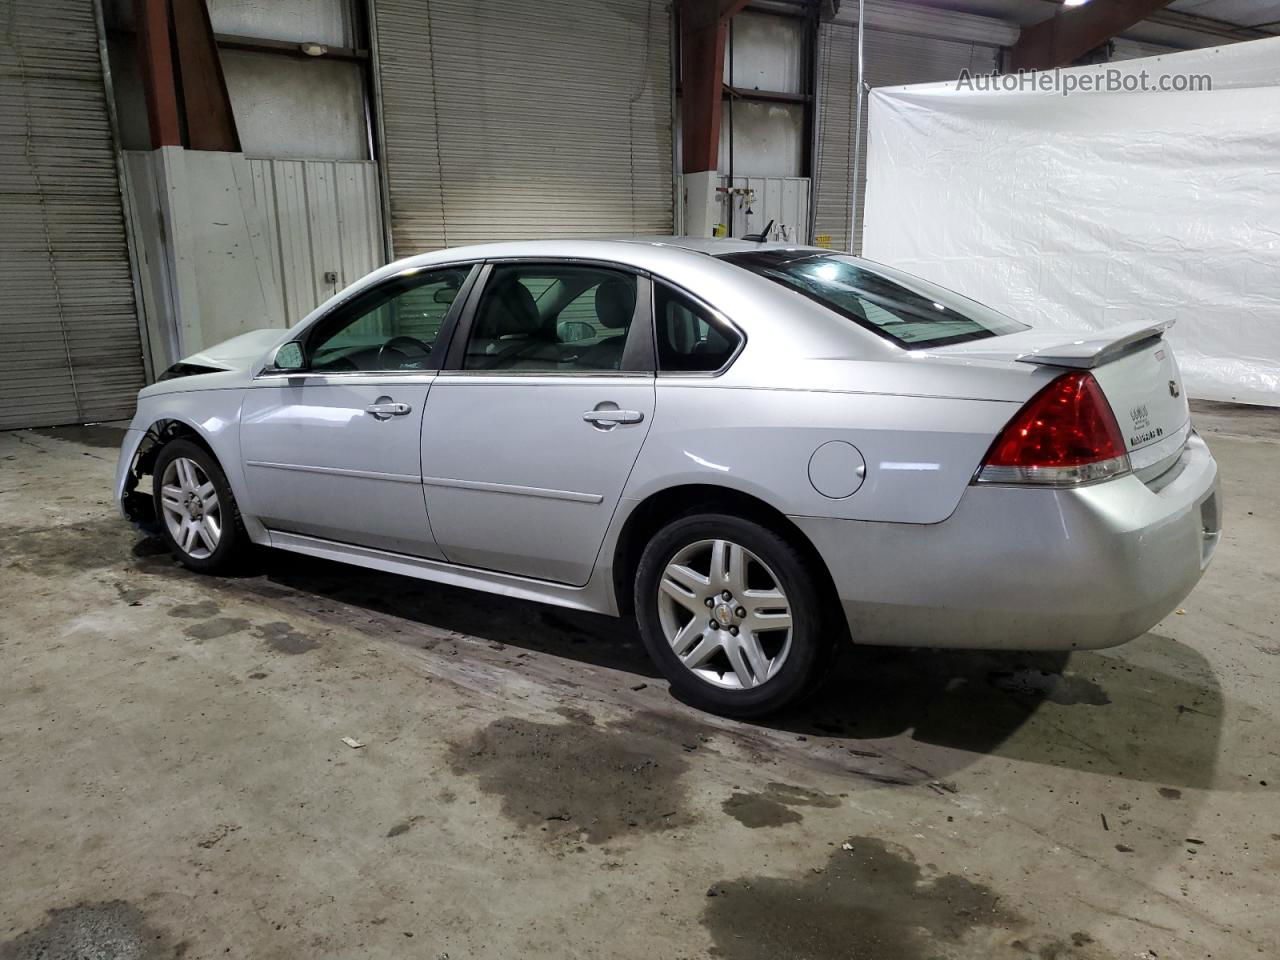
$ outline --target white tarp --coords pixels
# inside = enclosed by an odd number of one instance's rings
[[[1097,330],[1127,321],[1177,319],[1171,338],[1191,396],[1280,406],[1280,38],[1038,75],[1046,89],[979,90],[978,81],[877,89],[871,94],[864,255],[940,283],[1039,327]],[[1069,83],[1140,84],[1145,70],[1147,86],[1192,83],[1191,76],[1210,77],[1211,92],[1077,91],[1065,97],[1060,90]]]

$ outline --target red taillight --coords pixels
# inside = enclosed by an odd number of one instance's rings
[[[1129,470],[1129,463],[1124,440],[1107,399],[1093,376],[1086,372],[1065,374],[1053,381],[1033,397],[1004,429],[990,449],[977,479],[981,482],[1073,484],[1106,478]]]

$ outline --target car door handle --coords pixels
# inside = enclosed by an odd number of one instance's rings
[[[391,401],[390,398],[385,397],[366,407],[365,411],[378,420],[386,420],[394,416],[404,416],[410,413],[412,409],[409,404]]]
[[[637,423],[644,419],[644,412],[632,410],[610,409],[597,409],[588,411],[583,414],[583,420],[598,426]]]

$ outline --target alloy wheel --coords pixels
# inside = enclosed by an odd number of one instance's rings
[[[698,541],[681,548],[666,565],[658,586],[658,614],[663,633],[679,661],[698,678],[719,688],[743,690],[757,687],[776,675],[790,652],[793,627],[791,606],[777,576],[758,556],[735,542],[719,539]]]
[[[216,550],[222,534],[221,506],[215,486],[206,473],[195,460],[179,456],[166,465],[161,482],[161,508],[167,528],[174,541],[185,554],[194,559],[207,559]]]

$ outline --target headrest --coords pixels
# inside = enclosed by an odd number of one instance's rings
[[[482,312],[478,322],[477,336],[488,338],[498,338],[504,336],[536,333],[539,328],[540,319],[534,298],[528,289],[515,278],[504,278],[486,295]]]
[[[594,299],[595,310],[598,321],[604,327],[612,329],[621,329],[627,327],[634,313],[636,297],[635,281],[617,278],[604,281],[596,289]]]

